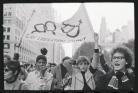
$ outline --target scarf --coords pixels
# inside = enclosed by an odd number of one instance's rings
[[[123,83],[129,80],[129,77],[128,79],[127,75],[122,74],[124,73],[118,72],[116,74],[112,76],[111,80],[109,82],[108,86],[113,88],[114,89],[118,90],[120,85],[122,84],[120,83]]]

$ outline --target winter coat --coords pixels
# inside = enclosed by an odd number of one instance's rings
[[[51,86],[52,90],[57,89],[63,89],[63,87],[57,85],[57,82],[62,82],[63,78],[62,79],[63,75],[62,77],[63,73],[61,70],[61,64],[57,65],[51,72],[53,74],[53,78],[52,87]],[[72,74],[72,66],[70,64],[66,63],[63,65],[67,71],[67,73]]]
[[[84,82],[83,77],[80,71],[75,71],[77,72],[73,74],[72,77],[72,81],[70,90],[82,90],[84,86]],[[95,87],[95,83],[93,75],[88,69],[86,73],[85,72],[85,77],[87,85],[92,89],[90,90],[94,90],[96,86]]]
[[[135,79],[134,75],[132,75],[127,72],[121,77],[122,81],[122,84],[117,83],[119,84],[117,84],[117,88],[113,86],[115,84],[111,82],[113,82],[113,81],[116,82],[114,81],[116,77],[114,71],[113,70],[108,73],[100,77],[97,83],[96,90],[103,89],[111,89],[116,90],[120,89],[127,90],[133,90],[134,86],[134,77]],[[112,79],[112,81],[110,80]]]

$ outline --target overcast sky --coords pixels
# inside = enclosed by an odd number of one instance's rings
[[[118,28],[119,29],[120,29],[122,25],[126,25],[128,21],[130,21],[134,22],[134,3],[85,3],[85,6],[86,8],[90,19],[94,30],[95,32],[99,32],[101,22],[101,18],[104,16],[106,19],[107,27],[111,32]],[[79,7],[80,5],[80,3],[54,3],[53,6],[56,11],[57,11],[58,15],[57,21],[60,22],[64,21],[64,20],[68,19],[73,16]]]

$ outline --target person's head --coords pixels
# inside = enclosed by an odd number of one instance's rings
[[[62,63],[67,62],[71,59],[71,58],[67,56],[62,59]]]
[[[17,79],[19,74],[21,70],[20,63],[19,62],[14,60],[12,60],[8,61],[8,62],[4,64],[4,80],[8,82],[8,83],[12,83],[13,82],[17,80],[15,79]]]
[[[72,62],[70,62],[73,66],[76,65],[76,60],[74,59],[69,60]]]
[[[90,63],[88,58],[85,56],[79,56],[76,63],[78,67],[81,71],[86,72],[89,66],[89,62]]]
[[[51,67],[55,67],[57,65],[55,63],[51,63],[50,66]]]
[[[18,62],[19,58],[19,53],[14,53],[14,55],[13,60],[17,60]]]
[[[8,55],[4,55],[4,63],[6,63],[11,60],[11,57]]]
[[[49,69],[50,72],[53,68],[54,70],[54,67],[57,65],[54,63],[49,63],[48,67]]]
[[[133,58],[132,59],[132,54],[130,50],[129,48],[128,50],[128,48],[124,46],[119,46],[121,47],[117,47],[114,49],[113,50],[111,54],[111,59],[113,67],[115,71],[125,71],[126,69],[131,67]]]
[[[38,55],[40,56],[37,56],[36,61],[36,66],[37,70],[39,70],[40,71],[45,69],[46,68],[47,60],[46,56],[42,55]]]

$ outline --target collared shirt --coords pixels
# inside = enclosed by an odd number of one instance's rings
[[[33,71],[29,73],[27,78],[25,82],[28,84],[30,90],[43,90],[43,88],[42,87],[46,85],[46,79],[50,79],[52,76],[53,75],[47,72],[46,71],[46,75],[45,78],[41,78],[40,72],[36,70],[34,71]]]

